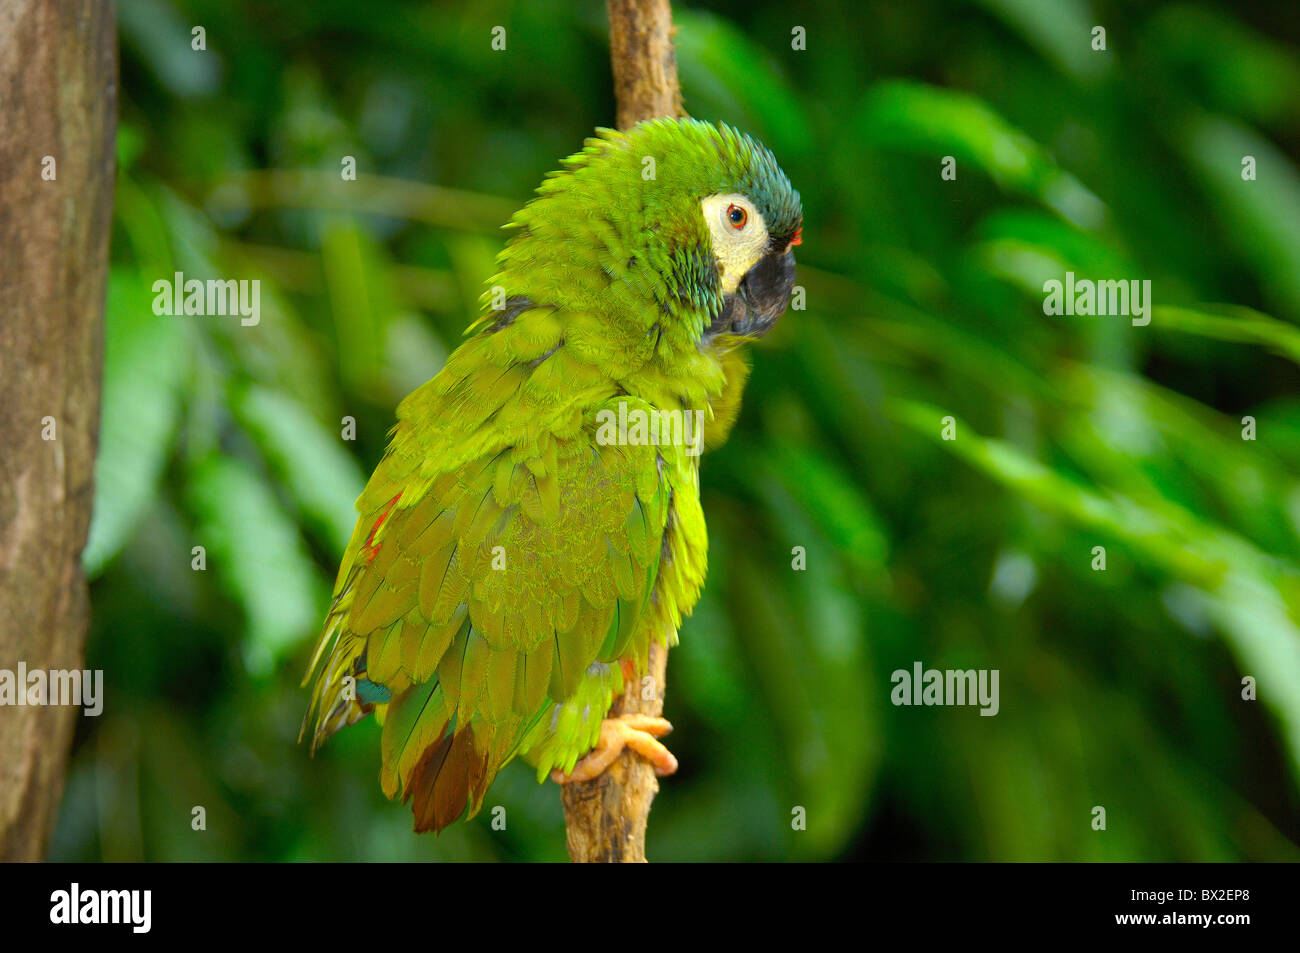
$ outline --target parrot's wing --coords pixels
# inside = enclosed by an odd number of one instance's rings
[[[314,743],[377,707],[384,718],[382,781],[387,794],[414,797],[417,829],[440,828],[479,806],[487,786],[530,728],[558,702],[571,699],[592,663],[646,655],[650,627],[642,624],[655,584],[669,514],[673,467],[666,467],[656,446],[599,445],[585,427],[566,440],[547,434],[530,453],[506,446],[429,479],[392,450],[381,463],[358,504],[363,514],[340,571],[335,596],[312,670],[330,650],[316,683],[312,709],[318,713]]]

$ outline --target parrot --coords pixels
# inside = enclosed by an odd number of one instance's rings
[[[380,732],[380,785],[388,798],[410,803],[416,832],[437,831],[478,812],[493,778],[516,756],[561,784],[596,778],[625,747],[649,761],[661,776],[677,769],[676,759],[660,740],[672,727],[665,719],[638,714],[606,717],[627,682],[644,678],[651,641],[671,647],[701,594],[706,572],[707,536],[699,489],[699,455],[723,442],[736,421],[750,367],[746,346],[773,328],[790,301],[803,219],[800,197],[766,146],[729,126],[686,117],[646,120],[624,131],[598,128],[512,218],[480,311],[439,373],[400,402],[386,450],[356,503],[359,518],[341,562],[321,634],[302,682],[313,686],[300,740],[311,733],[311,751],[342,728],[374,713]]]

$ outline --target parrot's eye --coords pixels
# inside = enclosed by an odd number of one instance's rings
[[[710,246],[716,260],[724,294],[733,294],[741,280],[769,250],[769,237],[762,213],[747,196],[740,193],[720,193],[701,199],[702,224],[707,228]]]

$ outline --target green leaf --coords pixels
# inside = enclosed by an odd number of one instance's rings
[[[377,392],[381,385],[379,376],[386,347],[388,324],[396,309],[393,298],[383,279],[388,269],[380,267],[384,254],[355,222],[342,218],[331,220],[324,230],[321,247],[335,328],[338,338],[338,357],[346,382],[363,392]]]
[[[752,548],[734,552],[735,567],[725,582],[737,631],[754,674],[753,692],[777,729],[788,770],[784,783],[789,800],[779,806],[778,822],[790,826],[794,808],[806,810],[807,829],[796,834],[790,846],[805,858],[826,858],[862,821],[880,752],[880,714],[868,686],[877,684],[862,631],[864,622],[860,606],[844,589],[829,565],[828,552],[806,537],[799,541],[809,544],[809,568],[804,572],[791,569],[787,546],[781,558],[790,581],[774,587],[768,563]]]
[[[237,419],[250,435],[278,478],[285,483],[290,498],[305,516],[323,535],[334,554],[341,555],[352,533],[357,518],[352,504],[359,496],[366,482],[357,464],[342,446],[340,432],[327,429],[304,407],[291,398],[256,384],[235,390],[230,405]]]
[[[859,488],[845,472],[816,450],[780,441],[774,447],[767,469],[778,476],[784,488],[813,522],[840,550],[844,559],[861,574],[882,573],[888,553],[888,541],[883,526]]]
[[[1118,494],[1105,494],[1065,478],[1004,441],[982,438],[958,420],[956,440],[941,440],[940,421],[946,414],[936,407],[897,400],[889,405],[891,416],[941,444],[1037,506],[1103,532],[1130,545],[1134,553],[1156,569],[1188,584],[1202,592],[1205,611],[1217,622],[1241,664],[1241,671],[1259,682],[1258,696],[1280,719],[1290,751],[1292,771],[1300,778],[1300,611],[1300,569],[1264,553],[1240,537],[1171,504],[1156,511]]]
[[[196,522],[195,544],[205,547],[207,567],[243,608],[246,626],[242,647],[246,663],[251,673],[263,675],[319,628],[328,595],[293,521],[283,509],[268,483],[239,458],[213,454],[197,465],[187,480],[187,500]]]
[[[1032,0],[981,0],[981,5],[987,8],[1075,80],[1091,80],[1105,74],[1111,63],[1109,51],[1093,51],[1091,31],[1098,20],[1083,0],[1061,0],[1048,4]]]
[[[931,161],[948,154],[983,171],[1003,188],[1031,195],[1066,219],[1083,228],[1099,228],[1108,217],[1104,204],[1073,176],[1057,167],[1042,147],[995,112],[988,104],[974,96],[907,81],[891,81],[876,86],[868,93],[858,118],[858,129],[865,140],[878,146],[897,148],[921,154]],[[936,160],[936,182],[940,170]]]
[[[811,138],[803,107],[793,95],[784,76],[778,71],[771,56],[731,23],[715,15],[685,8],[673,12],[676,26],[675,46],[683,93],[693,114],[737,125],[749,133],[757,136],[782,157],[808,153]],[[789,44],[788,32],[780,40]]]
[[[1285,154],[1256,131],[1224,117],[1208,116],[1192,122],[1182,142],[1186,157],[1217,204],[1229,236],[1261,281],[1291,312],[1300,315],[1300,174]],[[1254,157],[1256,180],[1243,180],[1243,157]]]
[[[1170,307],[1157,307],[1152,310],[1152,326],[1158,329],[1169,329],[1217,340],[1261,345],[1300,365],[1300,330],[1294,326],[1248,308],[1233,306],[1202,306],[1198,308]]]
[[[148,282],[138,271],[122,266],[110,271],[105,319],[104,383],[98,455],[95,470],[95,498],[88,542],[81,558],[89,578],[95,578],[128,541],[145,509],[154,498],[176,435],[182,384],[189,363],[183,331],[179,324],[184,318],[154,315]]]

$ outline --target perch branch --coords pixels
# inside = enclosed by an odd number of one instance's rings
[[[607,771],[592,781],[567,784],[563,789],[568,851],[574,862],[645,862],[645,835],[651,804],[659,786],[652,766],[629,750],[624,750]],[[642,120],[662,116],[684,116],[672,42],[672,28],[670,0],[607,0],[618,127],[625,129]],[[656,643],[651,643],[647,675],[653,679],[653,697],[643,700],[641,684],[632,681],[610,711],[610,715],[637,713],[659,716],[663,712],[667,650]]]
[[[669,0],[606,0],[611,36],[611,58],[616,100],[617,124],[620,129],[626,129],[643,120],[657,117],[684,115],[672,41],[673,30]]]

